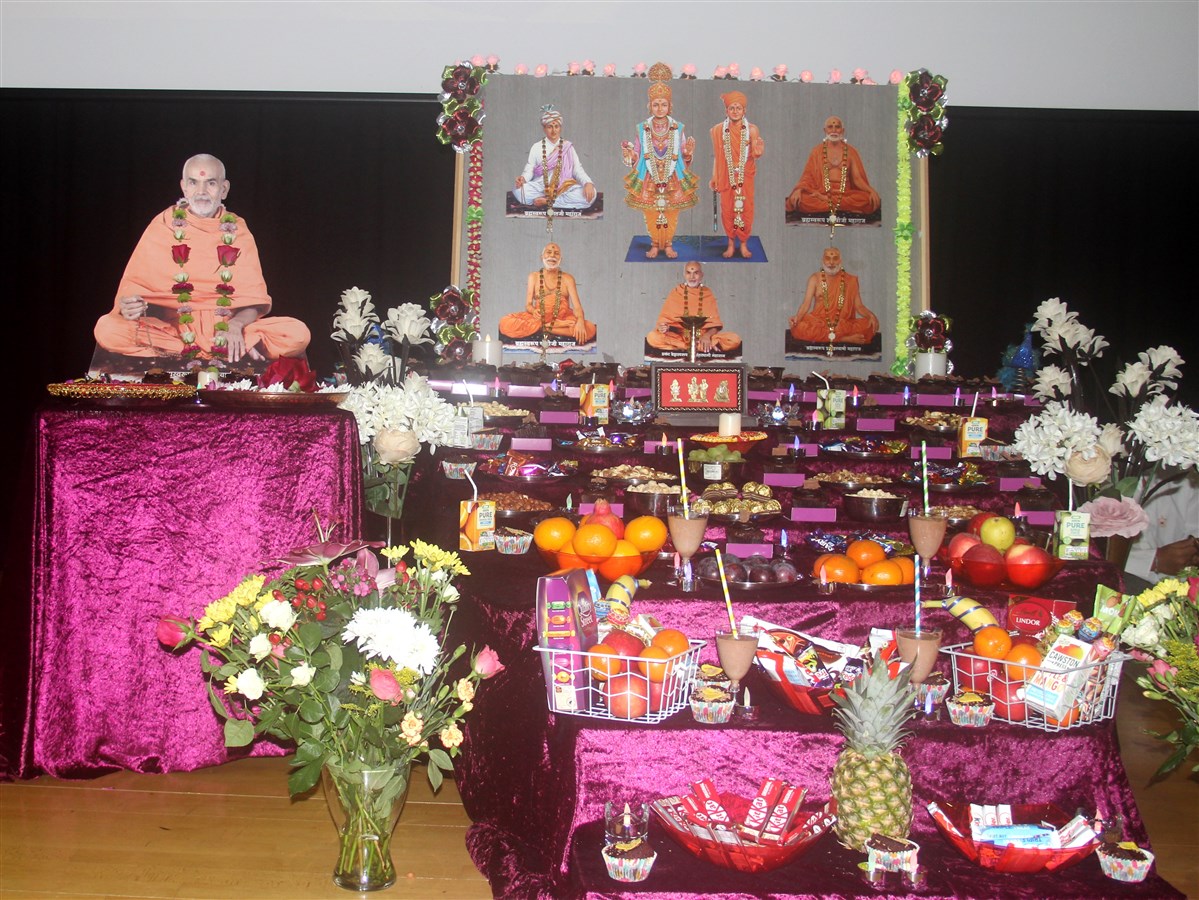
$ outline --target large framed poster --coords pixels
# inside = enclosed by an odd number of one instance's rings
[[[641,78],[548,76],[489,74],[477,96],[485,116],[483,141],[462,154],[456,281],[477,289],[480,333],[499,337],[509,362],[524,355],[596,357],[629,365],[676,359],[686,354],[689,331],[679,324],[684,317],[703,317],[700,357],[709,363],[738,362],[859,375],[890,369],[902,356],[910,316],[927,307],[924,167],[908,146],[902,84],[823,84],[683,78],[659,64]]]

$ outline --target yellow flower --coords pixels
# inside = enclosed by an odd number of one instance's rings
[[[456,683],[456,692],[458,697],[464,704],[467,710],[472,709],[471,704],[476,694],[476,690],[475,686],[469,679],[463,678]]]
[[[223,691],[227,694],[232,694],[237,693],[237,680],[236,676],[230,676],[226,681],[223,687]]]
[[[382,555],[393,564],[407,554],[409,547],[396,545],[383,548],[381,551]]]
[[[206,631],[207,636],[210,644],[215,647],[222,648],[228,645],[233,631],[232,626],[228,624],[219,624]]]
[[[424,724],[422,718],[415,713],[410,711],[405,714],[400,724],[401,732],[404,738],[410,746],[416,746],[421,743]]]
[[[205,609],[201,622],[221,623],[228,622],[233,619],[238,607],[236,601],[231,594],[209,604]],[[202,624],[202,628],[206,626]]]
[[[258,573],[247,577],[228,595],[238,606],[247,607],[255,604],[260,598],[263,585],[266,577]]]
[[[452,749],[459,746],[463,742],[464,736],[456,724],[451,724],[439,731],[439,737],[443,746],[447,749]]]
[[[470,575],[469,571],[459,558],[456,552],[447,551],[417,539],[412,541],[412,547],[415,558],[426,563],[434,571],[445,569],[456,575],[465,576]]]

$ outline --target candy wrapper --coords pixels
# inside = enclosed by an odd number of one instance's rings
[[[804,539],[807,545],[818,553],[833,553],[844,554],[850,542],[858,540],[871,540],[883,546],[889,558],[898,553],[911,552],[911,546],[901,541],[882,533],[870,531],[857,531],[844,534],[831,533],[816,529]]]

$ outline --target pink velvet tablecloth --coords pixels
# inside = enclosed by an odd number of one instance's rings
[[[191,406],[112,409],[52,404],[38,412],[32,449],[30,539],[25,556],[5,572],[8,616],[3,693],[4,757],[2,775],[28,778],[43,772],[62,777],[86,776],[118,768],[149,772],[197,769],[233,758],[223,747],[222,726],[209,705],[196,651],[169,654],[155,640],[155,623],[162,614],[196,615],[265,562],[315,540],[314,513],[340,537],[357,536],[360,528],[361,478],[357,431],[352,414],[337,410],[217,410]],[[287,752],[263,741],[248,753],[264,755]]]
[[[650,834],[659,857],[648,881],[623,885],[608,879],[601,856],[603,802],[641,801],[686,792],[692,782],[710,776],[720,789],[751,797],[764,776],[782,777],[809,788],[808,810],[828,799],[832,766],[844,743],[829,716],[804,716],[782,705],[756,671],[746,681],[764,714],[757,724],[698,726],[686,711],[654,727],[548,713],[540,658],[533,649],[534,580],[543,569],[532,556],[516,559],[473,553],[468,560],[473,572],[455,623],[464,639],[494,647],[509,668],[480,695],[467,724],[467,743],[456,765],[459,790],[474,824],[467,837],[468,850],[498,897],[867,897],[888,896],[860,881],[856,865],[865,858],[842,848],[830,834],[799,860],[771,873],[747,875],[695,859],[652,824]],[[1179,893],[1155,875],[1142,885],[1128,886],[1105,879],[1094,856],[1057,874],[1015,875],[991,873],[966,860],[937,833],[923,806],[929,801],[1053,802],[1072,814],[1079,807],[1124,815],[1127,838],[1148,843],[1122,763],[1113,722],[1051,734],[997,722],[980,731],[929,718],[916,722],[902,752],[913,773],[915,814],[912,837],[922,845],[920,861],[929,871],[924,897],[1179,897]],[[893,627],[911,613],[911,590],[823,597],[804,585],[734,595],[735,612],[853,642],[864,639],[871,626]],[[718,593],[706,591],[681,599],[666,582],[667,573],[656,566],[647,574],[656,584],[636,596],[635,612],[648,613],[698,639],[710,634],[728,618]],[[1048,593],[1090,598],[1098,580],[1111,580],[1110,566],[1096,560],[1059,572]],[[1003,592],[978,591],[971,594],[1000,617],[1008,597]],[[929,618],[965,640],[966,631],[941,612]],[[710,640],[700,658],[716,659]]]

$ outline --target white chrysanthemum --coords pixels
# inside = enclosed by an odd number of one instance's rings
[[[1034,393],[1037,398],[1045,402],[1064,399],[1071,395],[1073,387],[1069,372],[1055,365],[1046,365],[1037,371],[1037,378],[1034,388]]]
[[[354,412],[361,442],[371,441],[377,433],[384,430],[411,431],[422,444],[427,443],[435,448],[446,441],[453,425],[454,408],[429,387],[427,379],[411,372],[402,387],[371,383],[353,388],[339,406]]]
[[[355,641],[363,654],[390,662],[401,668],[409,668],[428,676],[435,670],[440,649],[437,639],[428,626],[406,610],[389,608],[385,609],[358,609],[344,630],[343,640],[347,643]]]
[[[1030,465],[1035,473],[1053,478],[1063,473],[1072,453],[1092,454],[1101,437],[1101,430],[1094,416],[1075,412],[1061,402],[1050,402],[1040,414],[1029,419],[1018,428],[1012,445]]]
[[[332,337],[335,341],[346,342],[355,342],[362,339],[379,320],[374,308],[369,292],[354,287],[343,292],[340,301],[341,308],[334,318],[334,330]]]
[[[1145,458],[1151,462],[1162,462],[1169,466],[1180,466],[1186,468],[1199,466],[1199,416],[1187,406],[1171,406],[1165,397],[1158,396],[1143,405],[1129,424],[1131,437],[1145,446]]]
[[[431,320],[424,315],[424,310],[416,304],[406,303],[389,310],[387,320],[381,324],[384,332],[397,343],[406,337],[412,345],[431,343],[433,339],[428,333],[431,327]]]
[[[389,370],[392,364],[392,357],[379,344],[371,343],[366,343],[355,353],[353,359],[360,372],[368,378],[372,378]]]
[[[1137,398],[1149,383],[1151,368],[1143,362],[1132,362],[1125,365],[1123,369],[1117,374],[1115,382],[1110,389],[1110,393],[1127,396],[1131,398]]]
[[[1077,320],[1077,314],[1069,311],[1068,307],[1058,298],[1049,298],[1041,303],[1035,312],[1033,330],[1044,338],[1048,339],[1046,332],[1053,326],[1069,321]]]
[[[1138,354],[1140,361],[1148,367],[1153,373],[1152,379],[1163,388],[1175,389],[1182,374],[1180,368],[1185,362],[1174,349],[1166,344]],[[1158,390],[1153,393],[1162,392]]]

